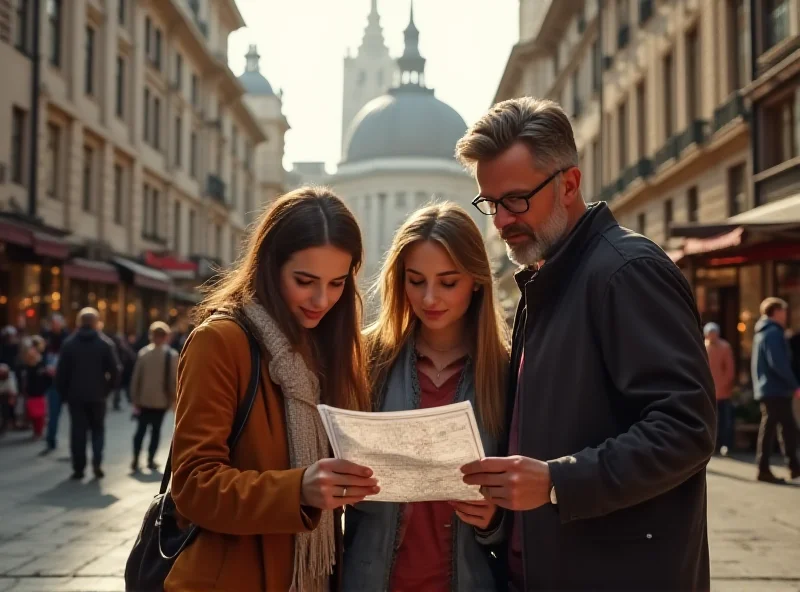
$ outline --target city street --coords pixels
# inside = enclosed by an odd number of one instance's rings
[[[66,452],[67,420],[63,418],[59,451],[47,458],[36,457],[43,445],[16,434],[6,435],[0,442],[0,471],[2,482],[0,502],[0,592],[108,592],[124,590],[123,575],[125,561],[139,527],[145,509],[161,476],[146,472],[136,477],[129,475],[130,447],[133,425],[126,411],[108,414],[106,478],[99,482],[88,476],[82,483],[69,482],[70,468]],[[713,589],[721,591],[799,591],[800,585],[800,488],[763,485],[753,481],[754,468],[750,462],[715,458],[709,468],[709,507]],[[168,443],[166,429],[161,461]]]

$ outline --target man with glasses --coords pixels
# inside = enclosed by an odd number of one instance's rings
[[[619,226],[606,203],[584,204],[573,129],[561,107],[551,101],[521,98],[498,104],[468,130],[457,146],[457,158],[474,173],[481,193],[471,203],[491,219],[507,246],[507,255],[523,269],[515,276],[522,295],[515,318],[507,410],[509,440],[507,457],[485,459],[462,467],[466,483],[479,485],[485,497],[506,510],[494,527],[508,529],[508,582],[512,590],[549,589],[709,589],[710,583],[707,536],[705,467],[715,448],[715,396],[699,319],[690,286],[665,252],[646,238]]]

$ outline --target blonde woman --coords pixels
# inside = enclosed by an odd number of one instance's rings
[[[475,409],[486,454],[495,454],[504,428],[504,396],[509,353],[506,330],[495,303],[490,265],[479,229],[466,212],[456,204],[442,203],[419,210],[397,231],[380,276],[380,316],[366,331],[366,346],[373,406],[376,411],[395,411],[438,406],[468,400]],[[346,509],[345,520],[344,590],[412,591],[491,590],[495,588],[488,546],[499,541],[500,533],[495,527],[496,507],[486,501],[473,503],[436,501],[407,504],[364,502]]]

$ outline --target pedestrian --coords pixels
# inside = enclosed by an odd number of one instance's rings
[[[120,410],[123,396],[131,403],[131,397],[130,388],[133,371],[137,358],[137,354],[133,350],[122,333],[118,333],[111,337],[115,345],[115,350],[118,356],[121,367],[121,373],[119,382],[113,393],[113,405],[115,410]]]
[[[474,408],[485,453],[495,457],[505,424],[503,419],[509,352],[507,330],[496,305],[490,265],[480,230],[465,210],[454,204],[444,202],[417,211],[400,227],[387,254],[380,276],[380,313],[376,322],[366,329],[366,348],[374,410],[379,411],[403,411],[469,401]],[[381,590],[387,585],[390,590],[496,590],[490,545],[503,542],[499,521],[494,521],[497,506],[489,502],[449,502],[445,500],[405,504],[362,501],[345,511],[344,590]]]
[[[50,324],[50,329],[43,334],[46,344],[44,356],[48,374],[51,378],[55,378],[61,348],[69,335],[63,316],[59,314],[52,314]],[[62,399],[53,380],[51,385],[46,394],[47,406],[47,421],[46,446],[39,456],[46,456],[57,448],[57,433],[62,407]]]
[[[93,471],[96,478],[103,478],[102,464],[105,434],[106,400],[117,380],[119,369],[113,350],[107,341],[100,336],[96,328],[99,318],[99,312],[92,308],[83,308],[78,315],[79,329],[63,343],[56,373],[56,386],[64,401],[69,406],[71,435],[72,479],[77,480],[83,479],[87,460],[86,456],[87,432],[91,434]]]
[[[168,344],[170,329],[166,323],[158,321],[152,324],[149,331],[151,344],[140,351],[134,367],[130,390],[137,426],[133,441],[133,460],[131,466],[133,472],[139,472],[139,458],[144,438],[150,426],[150,435],[147,466],[151,471],[158,468],[155,458],[159,443],[162,423],[167,410],[173,407],[175,397],[178,354]]]
[[[792,408],[792,397],[800,397],[800,388],[792,370],[789,347],[784,334],[787,321],[788,304],[782,299],[771,297],[762,302],[760,308],[761,316],[755,326],[751,364],[751,369],[755,400],[760,402],[761,420],[757,443],[758,481],[783,485],[785,479],[776,477],[771,471],[770,460],[777,433],[777,425],[781,426],[782,437],[780,443],[790,471],[791,480],[800,477],[800,465],[797,454],[797,427]]]
[[[706,507],[706,465],[714,450],[716,418],[712,379],[703,345],[700,320],[689,283],[663,250],[646,238],[619,226],[605,202],[586,206],[581,190],[581,172],[571,123],[562,108],[552,101],[525,97],[498,103],[469,129],[456,148],[459,161],[475,173],[480,193],[471,203],[491,218],[507,248],[508,257],[523,268],[515,277],[522,294],[514,323],[507,415],[510,419],[508,457],[485,459],[463,467],[466,484],[480,485],[486,499],[510,511],[509,579],[513,590],[551,589],[709,589],[710,583]]]
[[[341,508],[379,491],[369,469],[331,457],[328,440],[315,406],[320,402],[347,409],[368,410],[369,402],[361,355],[360,304],[356,278],[362,259],[361,234],[354,216],[339,198],[325,188],[302,187],[276,200],[262,215],[249,238],[243,255],[211,290],[196,311],[198,327],[187,340],[180,360],[173,455],[172,496],[179,515],[200,527],[198,538],[177,557],[163,587],[168,592],[191,590],[291,590],[315,592],[337,588],[334,568],[341,566]],[[249,340],[238,323],[215,315],[223,310],[237,317],[264,349],[258,393],[233,455],[226,442],[251,375]]]
[[[14,428],[15,422],[15,410],[18,394],[18,387],[16,377],[7,363],[0,363],[0,434],[4,434],[8,428]]]
[[[732,348],[728,342],[720,337],[720,328],[718,324],[711,322],[704,325],[705,346],[714,383],[717,406],[717,435],[716,452],[725,456],[733,449],[734,433],[734,408],[732,400],[732,396],[735,378],[735,365]]]
[[[34,440],[39,440],[44,434],[47,410],[46,394],[53,382],[53,377],[49,375],[42,353],[45,347],[45,340],[39,336],[33,336],[33,346],[27,349],[24,355],[24,362],[20,371],[21,378],[20,389],[21,393],[24,397],[26,414],[32,428]]]

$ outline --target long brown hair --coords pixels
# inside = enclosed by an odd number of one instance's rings
[[[206,297],[194,314],[198,325],[218,310],[238,310],[254,299],[262,305],[276,322],[296,350],[305,353],[310,366],[319,372],[322,398],[326,403],[347,409],[364,410],[369,408],[369,397],[363,367],[363,350],[360,332],[362,308],[362,301],[355,279],[363,259],[361,232],[353,215],[340,198],[328,189],[319,187],[302,187],[279,198],[264,212],[245,243],[243,255],[233,267],[221,275],[220,279],[208,288]],[[283,299],[280,290],[280,269],[293,254],[306,249],[327,245],[334,246],[351,255],[352,263],[341,297],[314,329],[306,330],[299,325]]]
[[[445,249],[459,270],[473,278],[478,288],[466,313],[466,323],[474,361],[477,416],[485,429],[496,436],[503,428],[505,392],[509,359],[509,345],[508,330],[496,305],[491,268],[480,231],[475,223],[463,208],[453,203],[445,202],[428,206],[414,213],[397,231],[382,268],[376,287],[380,294],[380,312],[377,320],[366,329],[366,344],[371,388],[374,393],[382,387],[389,371],[419,323],[406,296],[405,283],[404,255],[410,246],[420,241],[435,241]]]

